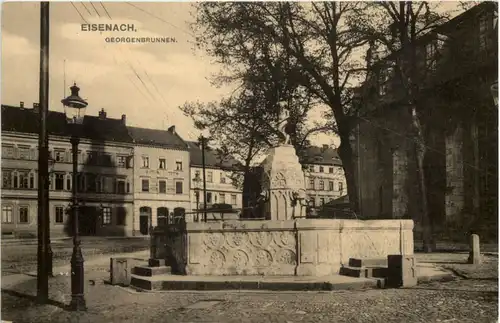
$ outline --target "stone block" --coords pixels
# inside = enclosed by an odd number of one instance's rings
[[[131,258],[121,257],[111,257],[110,260],[110,284],[115,285],[130,286],[132,270],[134,267],[142,264],[144,260]]]
[[[416,260],[413,255],[388,255],[387,261],[388,265],[387,274],[387,282],[386,286],[391,288],[408,287],[416,286],[418,277],[417,276],[417,271]]]
[[[476,265],[481,264],[482,260],[480,250],[480,240],[478,235],[476,234],[471,234],[470,239],[470,250],[469,254],[468,263]]]
[[[350,258],[349,261],[349,266],[352,267],[387,267],[387,259],[385,258]]]

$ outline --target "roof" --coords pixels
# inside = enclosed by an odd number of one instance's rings
[[[301,163],[304,164],[330,165],[337,166],[342,166],[342,163],[338,154],[337,149],[329,147],[322,147],[312,146],[307,148],[302,155]]]
[[[185,141],[178,135],[173,131],[155,129],[151,129],[135,127],[127,127],[130,135],[135,143],[139,144],[160,146],[180,150],[189,150]]]
[[[209,148],[205,150],[205,167],[228,169],[238,168],[242,164],[231,156],[223,156],[219,151]],[[186,143],[188,144],[190,153],[190,164],[193,166],[202,166],[203,163],[202,158],[202,150],[199,146],[197,142],[187,141]]]
[[[92,140],[132,143],[132,139],[129,135],[126,127],[124,123],[121,119],[104,118],[102,119],[96,116],[84,116],[83,126],[81,130],[80,137]],[[2,105],[1,117],[2,131],[8,131],[24,133],[39,134],[39,115],[35,109],[22,108],[14,106]],[[49,111],[47,119],[47,128],[49,135],[68,136],[72,134],[70,126],[67,124],[65,114],[60,112],[53,111]]]

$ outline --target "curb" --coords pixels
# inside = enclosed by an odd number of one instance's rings
[[[0,246],[8,246],[13,245],[17,246],[18,245],[35,245],[39,244],[37,239],[2,239],[0,243]],[[51,239],[51,244],[65,241],[73,239],[70,237],[66,237],[68,238],[57,238]]]

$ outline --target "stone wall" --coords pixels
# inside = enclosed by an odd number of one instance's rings
[[[349,258],[385,258],[390,254],[413,254],[413,220],[374,220],[370,221],[321,219],[299,219],[284,221],[230,221],[211,223],[187,223],[185,227],[185,237],[178,233],[169,245],[176,249],[165,253],[174,255],[175,266],[179,268],[179,272],[191,275],[281,275],[320,276],[337,274],[342,265],[347,265]],[[164,255],[159,250],[156,255]]]

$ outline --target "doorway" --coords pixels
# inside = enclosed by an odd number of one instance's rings
[[[149,207],[142,207],[140,208],[139,225],[139,230],[141,234],[146,235],[149,233],[150,220],[151,216],[151,208]]]

